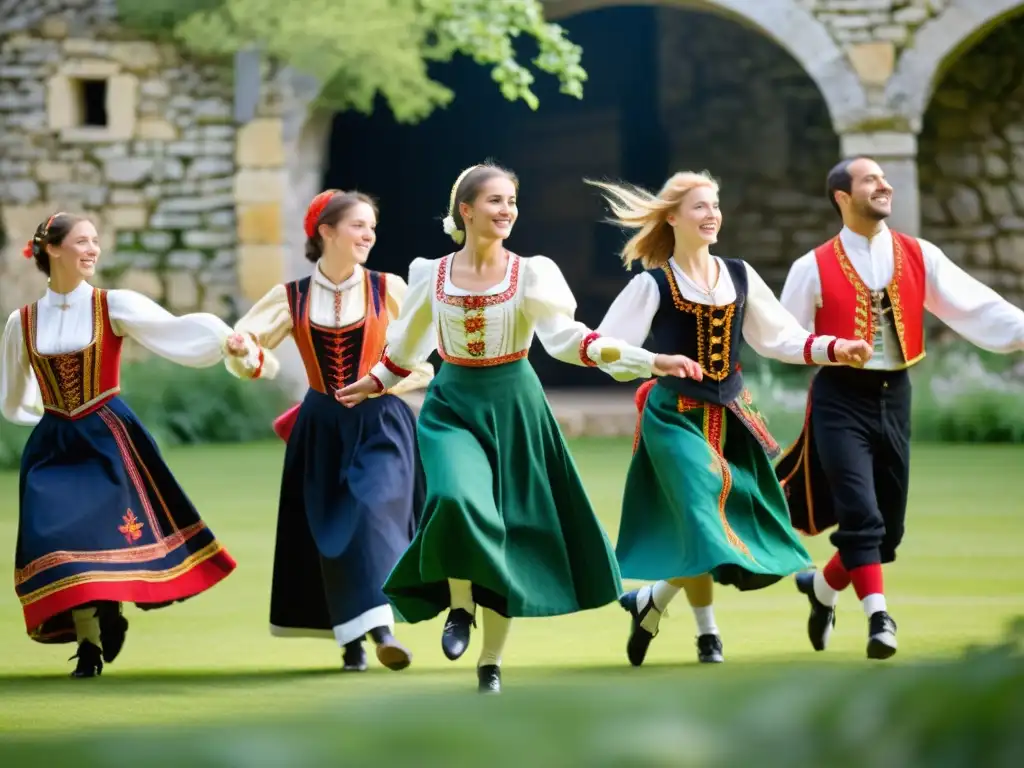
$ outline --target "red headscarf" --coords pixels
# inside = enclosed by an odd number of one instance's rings
[[[304,220],[304,230],[307,238],[313,238],[316,233],[317,227],[317,223],[322,212],[334,195],[341,194],[341,190],[334,189],[330,189],[322,192],[313,199],[308,208]]]

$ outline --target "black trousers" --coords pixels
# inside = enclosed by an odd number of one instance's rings
[[[830,537],[846,569],[893,561],[904,533],[909,481],[911,386],[907,371],[874,371],[841,367],[829,367],[817,372],[811,391],[811,405],[813,436],[818,457],[831,491],[838,528]]]

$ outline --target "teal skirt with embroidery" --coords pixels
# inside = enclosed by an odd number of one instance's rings
[[[640,413],[634,454],[628,471],[616,552],[623,579],[658,580],[711,573],[715,581],[744,591],[765,588],[788,575],[810,567],[811,559],[790,522],[786,500],[771,463],[780,450],[746,392],[726,407],[684,397],[664,386],[654,386],[647,389],[646,403],[638,396]]]

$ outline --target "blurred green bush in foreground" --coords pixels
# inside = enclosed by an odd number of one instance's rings
[[[108,732],[0,743],[0,765],[18,766],[129,767],[250,768],[256,766],[462,766],[484,768],[558,766],[680,766],[785,768],[1016,768],[1024,763],[1024,621],[1019,620],[1003,645],[973,651],[964,658],[942,663],[914,664],[858,662],[846,665],[825,662],[750,665],[750,676],[718,684],[714,668],[684,689],[658,669],[591,671],[574,680],[572,673],[559,672],[559,683],[509,684],[501,697],[482,697],[469,690],[431,692],[411,683],[408,691],[390,687],[382,693],[339,698],[335,707],[320,706],[315,712],[288,712],[267,720],[157,729],[111,727]]]

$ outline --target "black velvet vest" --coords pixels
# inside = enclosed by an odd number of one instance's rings
[[[669,265],[648,271],[659,287],[660,305],[651,326],[652,351],[664,354],[682,354],[698,362],[703,370],[703,381],[666,376],[658,377],[658,384],[690,398],[719,405],[727,405],[736,399],[745,387],[739,368],[739,358],[743,343],[742,329],[749,279],[744,262],[738,259],[722,259],[735,287],[736,299],[732,304],[721,306],[692,303],[684,300]]]

